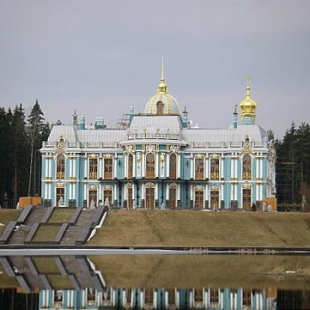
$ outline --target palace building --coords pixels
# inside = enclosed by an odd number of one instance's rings
[[[210,210],[250,210],[251,206],[260,206],[267,199],[275,197],[275,153],[273,143],[269,141],[265,130],[255,123],[257,114],[257,103],[251,98],[249,78],[246,85],[246,95],[239,105],[241,117],[236,106],[232,116],[232,122],[224,129],[214,129],[196,128],[191,126],[186,109],[181,110],[179,103],[168,91],[162,66],[161,79],[157,89],[157,93],[148,100],[143,113],[135,113],[131,106],[127,117],[114,128],[106,128],[102,117],[97,119],[94,126],[86,126],[85,118],[74,113],[72,125],[54,125],[48,139],[42,146],[42,196],[44,206],[60,206],[94,208],[101,205],[117,208],[172,208],[194,208]]]

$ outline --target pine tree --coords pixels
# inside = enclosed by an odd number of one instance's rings
[[[38,171],[40,170],[40,167],[37,167],[37,162],[38,150],[41,146],[41,137],[42,129],[44,125],[43,123],[44,119],[43,115],[44,115],[38,102],[36,99],[36,102],[32,109],[30,114],[28,118],[28,135],[30,143],[30,154],[29,175],[28,192],[28,196],[38,193],[37,182]]]

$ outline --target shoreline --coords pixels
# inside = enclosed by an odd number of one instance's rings
[[[285,248],[281,247],[141,247],[113,246],[98,246],[76,245],[69,245],[65,246],[61,245],[14,245],[10,245],[0,246],[0,256],[4,256],[19,255],[23,256],[32,255],[108,255],[246,255],[264,255],[269,256],[278,255],[282,256],[287,255],[310,255],[310,247],[289,247]],[[55,252],[54,254],[50,252]]]

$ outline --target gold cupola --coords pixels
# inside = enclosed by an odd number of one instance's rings
[[[256,115],[256,109],[257,105],[255,101],[250,97],[250,76],[247,76],[246,79],[247,80],[246,87],[246,98],[240,103],[241,115],[241,120],[242,124],[247,125],[253,124],[255,123]]]
[[[164,63],[162,58],[161,69],[161,79],[159,84],[158,85],[157,89],[157,93],[149,99],[145,107],[145,113],[147,114],[158,115],[181,115],[179,104],[175,98],[168,92],[168,87],[165,81],[164,74]]]

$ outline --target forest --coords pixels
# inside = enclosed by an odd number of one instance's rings
[[[0,108],[0,204],[2,208],[16,208],[19,197],[32,196],[40,196],[41,190],[41,160],[40,149],[42,145],[42,141],[46,141],[49,135],[51,127],[44,119],[44,115],[37,99],[30,112],[29,116],[26,116],[21,103],[13,109],[15,110]]]
[[[41,196],[41,158],[40,149],[42,145],[42,141],[46,141],[49,135],[52,126],[44,119],[45,118],[37,99],[28,117],[25,112],[21,103],[12,110],[10,109],[6,110],[0,107],[0,204],[2,208],[16,208],[19,197],[32,196]],[[297,128],[293,122],[290,128],[286,131],[283,139],[274,141],[276,152],[276,196],[278,201],[278,205],[295,206],[301,206],[302,202],[309,203],[310,199],[310,124],[303,123]],[[273,132],[269,130],[267,133],[270,140],[273,140]]]

